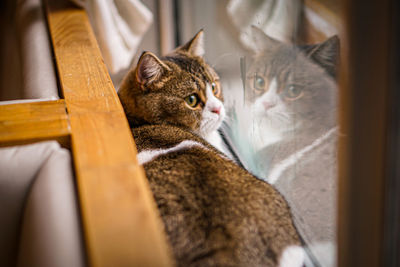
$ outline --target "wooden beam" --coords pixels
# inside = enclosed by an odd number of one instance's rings
[[[338,266],[359,266],[372,267],[385,266],[383,256],[383,244],[385,200],[385,178],[388,164],[386,156],[387,134],[389,103],[391,49],[397,49],[390,46],[391,32],[392,28],[390,24],[391,14],[391,0],[373,1],[351,0],[353,1],[341,0],[344,12],[344,32],[342,40],[340,76],[340,123],[341,133],[339,140],[339,172],[338,219]]]
[[[70,119],[72,148],[82,214],[85,238],[90,266],[171,266],[172,262],[162,224],[143,169],[138,163],[136,157],[136,150],[131,131],[101,55],[85,11],[58,1],[48,1],[47,16],[61,85]]]
[[[65,147],[69,147],[69,139],[70,129],[64,100],[59,100],[53,101],[36,102],[20,104],[0,105],[0,147],[27,144],[47,140],[55,140]]]

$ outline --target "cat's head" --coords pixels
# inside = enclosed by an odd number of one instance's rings
[[[335,123],[336,91],[335,76],[339,45],[337,36],[332,37],[321,44],[305,46],[288,45],[273,39],[254,26],[252,32],[256,48],[252,64],[246,73],[246,90],[245,94],[246,102],[251,107],[258,118],[279,131],[286,131],[301,127],[322,127],[331,127]]]
[[[166,56],[160,58],[149,52],[144,52],[141,56],[135,69],[131,70],[125,78],[118,93],[122,104],[129,120],[133,125],[150,124],[170,124],[183,127],[199,134],[204,137],[219,128],[225,116],[225,110],[222,102],[223,98],[218,75],[204,60],[204,34],[201,30],[186,44],[177,48]]]

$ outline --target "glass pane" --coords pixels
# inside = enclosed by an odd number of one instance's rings
[[[186,1],[179,1],[180,34],[181,40],[187,40],[202,27],[205,31],[207,60],[218,72],[221,78],[227,112],[227,118],[221,132],[229,146],[224,152],[242,165],[258,177],[274,185],[284,195],[291,207],[296,225],[306,245],[311,260],[315,265],[334,266],[336,261],[336,209],[337,165],[337,99],[336,68],[339,55],[338,18],[338,4],[335,0],[317,1],[275,0]]]

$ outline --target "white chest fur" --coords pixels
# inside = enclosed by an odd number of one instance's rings
[[[229,157],[230,153],[223,141],[218,131],[218,129],[221,125],[225,117],[225,109],[221,101],[216,97],[214,95],[209,84],[207,84],[206,92],[207,100],[206,104],[203,110],[201,123],[200,128],[198,133],[201,136],[212,145],[225,154]],[[219,112],[215,112],[216,109]]]
[[[233,157],[231,153],[225,144],[221,136],[218,131],[214,131],[205,137],[206,141],[207,141],[216,148],[227,156],[232,159]]]

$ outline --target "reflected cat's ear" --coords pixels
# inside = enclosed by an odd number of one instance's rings
[[[339,39],[337,35],[331,37],[324,42],[319,44],[313,45],[304,46],[303,49],[307,56],[325,69],[332,77],[336,77],[337,73],[337,68],[340,50],[340,43]]]
[[[204,44],[204,31],[202,30],[200,30],[192,39],[182,46],[177,49],[178,50],[180,50],[188,52],[193,56],[203,57],[205,53]]]
[[[259,28],[253,25],[251,27],[251,36],[254,42],[253,44],[253,48],[254,52],[259,53],[264,52],[268,50],[273,49],[280,45],[281,43],[266,34]]]
[[[136,70],[136,76],[138,81],[142,84],[146,83],[151,82],[158,79],[164,72],[170,70],[170,68],[151,52],[143,52],[139,59],[138,64]]]

